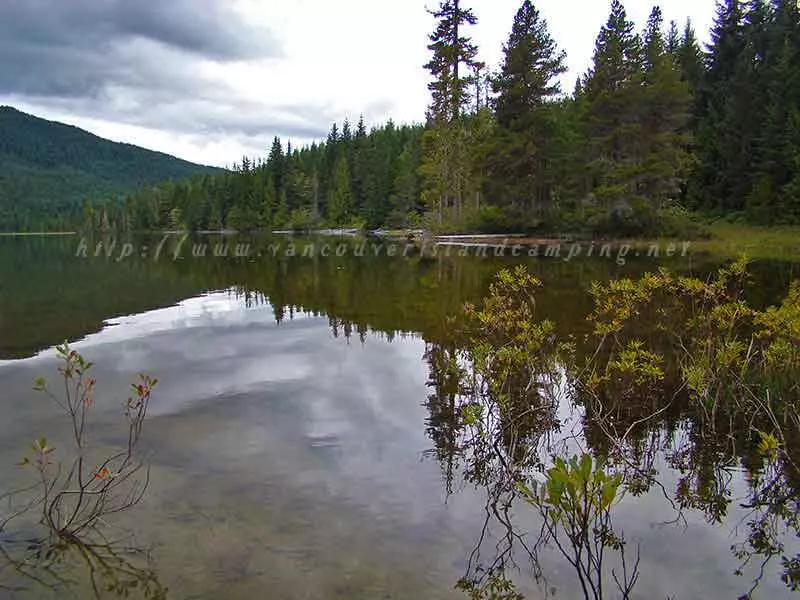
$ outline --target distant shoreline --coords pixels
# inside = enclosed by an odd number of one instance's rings
[[[0,237],[41,237],[64,236],[73,236],[78,234],[74,231],[66,231],[64,232],[0,232]]]

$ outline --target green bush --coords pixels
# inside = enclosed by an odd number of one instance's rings
[[[491,205],[484,205],[479,208],[474,210],[467,214],[464,220],[465,228],[468,232],[483,233],[503,233],[508,232],[515,228],[516,224],[509,216],[506,211],[499,207]]]
[[[670,205],[666,205],[659,209],[656,214],[657,234],[664,237],[670,237],[690,239],[706,238],[710,237],[708,230],[698,221],[697,216],[680,205],[676,203]]]
[[[314,214],[310,209],[295,209],[290,215],[285,225],[286,229],[290,229],[296,231],[308,231],[319,228],[321,225],[321,221],[318,215]]]
[[[666,203],[657,209],[645,197],[636,197],[626,201],[618,201],[611,208],[591,207],[585,210],[583,224],[578,218],[574,219],[574,224],[578,226],[577,232],[585,232],[604,237],[661,237],[691,239],[706,238],[710,235],[699,221],[696,215],[677,203]]]

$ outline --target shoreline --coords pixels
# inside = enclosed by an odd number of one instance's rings
[[[346,239],[370,238],[406,244],[467,248],[504,245],[521,247],[527,249],[558,244],[565,245],[578,244],[598,247],[610,245],[613,249],[625,246],[641,250],[654,244],[691,243],[693,251],[733,259],[745,255],[752,260],[765,259],[797,261],[800,257],[800,226],[765,227],[742,225],[720,222],[709,226],[710,238],[686,239],[663,237],[639,238],[624,237],[612,238],[597,238],[581,233],[571,233],[534,235],[522,233],[492,234],[451,233],[438,235],[422,229],[382,229],[367,231],[350,228],[328,228],[304,231],[274,230],[235,231],[230,229],[213,231],[136,231],[123,234],[163,235],[187,235],[236,236],[240,235],[302,237],[306,236],[335,237]],[[63,238],[80,235],[79,231],[46,231],[42,232],[0,232],[0,238]],[[94,233],[87,233],[91,238]]]
[[[0,232],[0,237],[64,237],[77,235],[78,232],[74,231],[59,231],[57,232]]]

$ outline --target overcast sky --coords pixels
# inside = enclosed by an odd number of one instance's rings
[[[434,24],[425,7],[435,8],[437,0],[0,0],[0,102],[44,117],[80,126],[104,137],[148,147],[204,164],[227,165],[244,155],[264,155],[274,134],[301,144],[325,136],[332,122],[348,117],[354,122],[362,112],[369,123],[421,121],[428,101],[427,74],[421,66],[428,60],[427,37]],[[539,0],[535,3],[547,21],[556,40],[567,52],[570,71],[564,78],[564,88],[571,92],[576,76],[588,69],[597,32],[608,17],[609,2],[601,0]],[[485,62],[496,66],[521,0],[471,0],[479,22],[471,31]],[[701,40],[705,40],[714,14],[714,0],[671,0],[661,2],[666,21],[692,18]],[[626,0],[627,12],[641,30],[652,7],[651,0]]]

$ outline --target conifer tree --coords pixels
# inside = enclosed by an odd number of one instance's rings
[[[696,33],[693,27],[690,19],[687,19],[683,33],[680,39],[677,51],[677,62],[681,69],[683,79],[689,84],[690,89],[695,96],[695,101],[705,77],[705,71],[704,56],[697,39]]]
[[[352,215],[352,191],[350,185],[350,175],[346,157],[342,152],[337,161],[334,169],[330,193],[328,212],[329,221],[336,225],[344,225]]]
[[[496,95],[496,113],[497,121],[500,126],[510,130],[527,130],[531,121],[535,119],[535,110],[547,101],[560,93],[560,86],[556,78],[566,71],[566,54],[558,50],[555,42],[550,34],[546,23],[530,0],[525,0],[516,14],[508,41],[504,47],[504,58],[499,75],[493,81],[493,89]]]
[[[666,50],[677,62],[677,56],[680,45],[680,36],[677,23],[675,20],[671,20],[666,38]]]
[[[436,29],[430,37],[429,50],[434,54],[425,67],[432,74],[432,80],[429,84],[432,100],[428,113],[428,120],[450,122],[457,121],[465,104],[469,101],[468,88],[472,81],[471,70],[480,63],[476,60],[478,48],[465,33],[466,26],[477,24],[477,19],[471,9],[463,8],[460,0],[442,0],[439,9],[430,13],[438,20]]]
[[[262,201],[260,213],[258,219],[259,226],[266,229],[270,228],[274,223],[275,217],[278,211],[276,189],[273,174],[265,170],[265,175],[263,176]]]
[[[391,197],[391,211],[387,224],[391,227],[403,226],[407,223],[409,216],[419,210],[420,187],[419,174],[419,166],[421,158],[419,145],[415,139],[408,139],[405,143],[398,159],[397,172],[394,183],[394,192]]]
[[[640,152],[643,157],[642,174],[637,187],[637,193],[642,194],[655,209],[667,200],[678,200],[682,196],[689,167],[689,157],[687,151],[689,139],[687,126],[689,122],[691,99],[688,83],[684,81],[672,55],[668,50],[662,31],[663,16],[659,7],[655,7],[650,15],[644,37],[644,60],[643,87],[640,93],[641,101],[641,133]]]
[[[361,115],[358,122],[352,144],[352,157],[349,157],[351,170],[352,189],[354,206],[354,210],[359,214],[361,214],[366,203],[366,192],[368,173],[368,161],[369,155],[368,136],[363,115]]]
[[[547,167],[549,162],[555,159],[550,142],[553,138],[552,107],[547,105],[561,92],[557,78],[566,71],[565,53],[558,50],[545,22],[530,0],[524,0],[515,17],[508,41],[504,47],[504,59],[498,75],[493,82],[498,130],[489,154],[490,194],[495,200],[512,207],[512,212],[521,215],[540,212],[549,202]]]
[[[619,0],[612,0],[610,17],[597,37],[592,67],[584,82],[584,125],[587,138],[586,159],[590,175],[589,190],[603,207],[616,209],[626,206],[636,192],[637,164],[641,159],[636,143],[641,135],[640,117],[641,41]]]
[[[471,72],[477,65],[477,47],[465,33],[466,26],[477,24],[477,19],[471,10],[463,7],[460,0],[442,0],[439,9],[431,13],[437,20],[437,26],[430,38],[429,50],[434,54],[425,67],[431,74],[432,80],[428,87],[431,92],[431,103],[427,112],[429,130],[423,146],[423,160],[422,171],[426,181],[423,195],[426,203],[435,213],[440,224],[452,216],[458,220],[461,216],[464,197],[471,186],[470,175],[473,166],[468,163],[467,135],[462,116],[462,109],[469,100],[469,87],[473,82]]]
[[[283,148],[280,139],[275,135],[267,161],[267,167],[272,174],[272,179],[274,183],[276,195],[279,196],[284,189],[284,175],[285,169]]]
[[[793,0],[775,0],[770,18],[763,31],[763,56],[760,73],[762,97],[759,127],[753,143],[753,186],[748,197],[748,211],[754,220],[766,222],[779,221],[795,222],[800,221],[800,10]]]
[[[749,119],[748,97],[752,90],[750,77],[752,73],[745,34],[745,18],[742,0],[726,0],[718,5],[709,48],[708,65],[698,112],[697,145],[700,163],[692,182],[692,195],[696,204],[706,209],[728,212],[741,210],[750,187],[748,169],[749,156],[748,138],[750,127],[744,125],[741,119]]]
[[[340,135],[337,123],[333,123],[330,130],[324,145],[324,161],[321,173],[321,184],[322,188],[325,192],[321,199],[320,211],[325,215],[328,211],[328,206],[331,200],[331,191],[333,187],[334,174],[337,162],[340,155],[339,149],[340,143]]]

